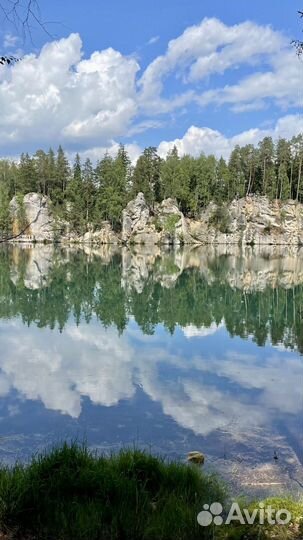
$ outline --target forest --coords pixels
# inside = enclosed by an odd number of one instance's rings
[[[2,236],[8,234],[11,228],[9,206],[10,201],[16,194],[22,202],[22,196],[31,192],[38,192],[50,198],[54,215],[66,220],[70,223],[72,229],[79,233],[84,233],[91,227],[98,228],[106,219],[116,231],[121,228],[122,211],[128,202],[139,192],[143,192],[148,203],[152,206],[169,197],[176,198],[180,209],[187,217],[197,217],[203,208],[213,201],[222,206],[234,199],[255,194],[264,195],[271,199],[293,199],[303,203],[303,134],[288,140],[282,138],[275,142],[269,137],[265,137],[256,147],[250,144],[242,147],[236,145],[228,160],[210,155],[201,154],[198,158],[187,155],[181,157],[175,146],[164,159],[159,156],[155,147],[149,147],[145,149],[134,166],[124,146],[120,145],[118,152],[114,157],[107,153],[94,165],[89,158],[82,162],[78,153],[71,164],[61,145],[55,153],[52,148],[47,152],[40,149],[32,156],[24,152],[18,161],[4,159],[0,160],[0,232]]]

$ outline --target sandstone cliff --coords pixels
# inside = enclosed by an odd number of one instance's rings
[[[236,200],[227,206],[219,206],[212,203],[202,211],[198,219],[189,219],[184,216],[173,199],[167,199],[152,209],[147,206],[143,194],[139,193],[136,199],[130,202],[123,213],[123,219],[122,238],[125,243],[164,244],[227,244],[284,245],[303,245],[303,206],[293,200],[285,201],[270,201],[265,197],[249,197]]]
[[[47,197],[34,193],[30,193],[25,195],[21,204],[17,197],[13,198],[10,204],[10,209],[12,220],[13,235],[18,236],[17,240],[22,241],[35,241],[40,242],[47,241],[52,242],[54,239],[54,220],[51,212],[49,199]]]
[[[57,223],[52,214],[49,198],[33,193],[25,195],[22,205],[23,216],[28,226],[16,240],[27,241],[93,244],[97,245],[112,244],[175,245],[187,244],[200,245],[206,244],[241,245],[303,245],[303,205],[292,200],[286,201],[270,201],[265,197],[254,196],[235,200],[229,205],[221,206],[212,203],[194,219],[186,218],[180,210],[175,199],[166,199],[152,208],[147,205],[143,194],[139,193],[135,199],[129,202],[122,215],[122,230],[119,234],[112,230],[109,222],[103,222],[98,230],[92,229],[83,235],[79,235],[70,230],[68,223]],[[10,203],[14,236],[19,235],[22,230],[20,223],[20,204],[16,197]]]

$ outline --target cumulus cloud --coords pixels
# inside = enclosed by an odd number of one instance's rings
[[[67,38],[45,45],[38,56],[31,54],[10,69],[4,69],[0,86],[0,106],[1,110],[0,127],[0,137],[3,148],[25,141],[31,141],[37,146],[59,140],[64,144],[71,144],[80,141],[83,146],[97,139],[101,143],[107,144],[113,137],[123,136],[137,111],[136,96],[136,76],[139,66],[133,58],[128,58],[110,48],[100,52],[96,52],[87,60],[81,60],[82,43],[78,34],[72,34]]]
[[[162,141],[158,148],[160,156],[165,157],[172,148],[176,146],[180,155],[188,155],[198,156],[202,153],[207,154],[213,154],[218,157],[228,158],[233,148],[237,145],[256,144],[266,136],[270,136],[277,140],[280,137],[290,138],[298,134],[303,132],[303,119],[302,115],[288,115],[279,119],[274,127],[265,129],[258,128],[247,130],[229,138],[219,131],[204,127],[191,126],[187,131],[182,138],[178,138],[171,141]]]
[[[139,61],[111,48],[93,52],[89,58],[83,58],[81,37],[77,34],[46,44],[39,54],[29,54],[19,63],[9,68],[2,66],[0,73],[0,135],[2,156],[17,155],[22,151],[62,144],[70,152],[78,151],[93,158],[100,158],[105,151],[111,152],[117,148],[117,141],[125,140],[135,162],[140,148],[140,137],[143,132],[164,129],[175,111],[187,115],[188,107],[203,108],[226,106],[236,114],[270,108],[273,104],[281,109],[300,106],[301,69],[298,59],[289,45],[289,38],[269,27],[247,21],[240,24],[229,26],[212,17],[185,29],[183,33],[169,42],[165,53],[155,58],[141,75]],[[218,131],[207,126],[203,128],[191,126],[183,138],[175,140],[182,153],[214,152],[218,155],[228,155],[232,144],[239,140],[257,141],[266,130],[253,129],[230,139]],[[287,116],[276,129],[292,134],[291,129],[294,116]],[[4,48],[16,46],[16,37],[7,33],[4,37]],[[161,152],[172,146],[164,140],[160,145]],[[149,39],[149,44],[157,43],[158,35]],[[227,76],[233,70],[233,85]],[[242,66],[247,74],[244,78]],[[159,140],[165,138],[159,133]]]

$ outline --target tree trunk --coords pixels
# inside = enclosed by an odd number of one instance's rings
[[[292,199],[293,195],[293,184],[292,186],[293,182],[293,160],[291,160],[291,165],[290,182],[290,196]]]
[[[301,157],[299,164],[298,178],[297,189],[296,199],[298,202],[299,197],[299,193],[301,180],[302,168],[302,159]]]

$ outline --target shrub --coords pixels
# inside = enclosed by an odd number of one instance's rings
[[[230,229],[231,219],[227,209],[225,206],[222,206],[218,205],[211,216],[209,220],[209,224],[220,232],[222,233],[226,233],[226,234],[230,232]]]
[[[157,232],[161,232],[164,231],[164,232],[169,234],[173,234],[175,231],[176,224],[180,221],[180,216],[176,214],[172,214],[168,216],[163,220],[159,219],[161,218],[156,218],[154,222],[155,226]]]

